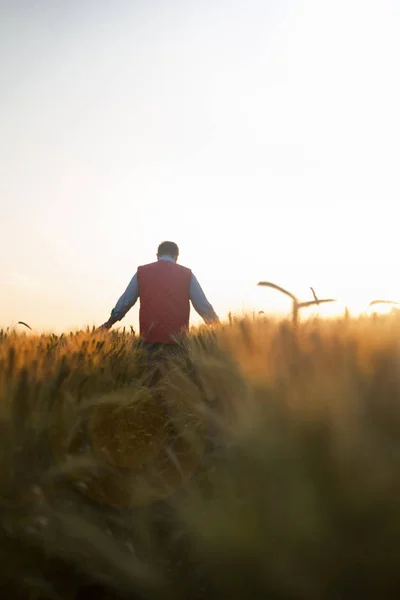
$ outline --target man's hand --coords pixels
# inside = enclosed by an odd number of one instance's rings
[[[112,326],[109,321],[108,321],[96,329],[96,332],[100,332],[109,330],[111,327]]]

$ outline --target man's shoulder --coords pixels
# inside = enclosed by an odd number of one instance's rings
[[[191,269],[183,265],[182,265],[175,263],[176,266],[183,271],[185,271],[191,273]]]
[[[153,266],[158,264],[158,261],[155,261],[155,262],[143,264],[143,265],[138,266],[138,270],[140,269],[151,268]]]

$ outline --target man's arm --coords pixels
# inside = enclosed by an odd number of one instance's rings
[[[219,322],[219,319],[214,310],[212,306],[207,299],[196,277],[192,274],[189,292],[191,301],[195,310],[204,320],[207,323]]]
[[[138,286],[137,273],[135,273],[128,286],[123,294],[119,299],[113,310],[111,311],[111,315],[109,319],[103,326],[104,328],[108,329],[116,322],[122,319],[125,315],[134,305],[138,299],[139,295],[139,290]]]

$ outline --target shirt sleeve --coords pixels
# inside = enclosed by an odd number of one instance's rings
[[[219,319],[214,310],[212,306],[207,299],[196,277],[192,274],[189,292],[191,301],[194,308],[199,315],[203,318],[206,323],[218,322]]]
[[[122,319],[125,315],[134,305],[137,301],[139,297],[139,291],[138,284],[137,273],[135,273],[122,296],[119,299],[113,310],[111,312],[111,316],[109,321],[110,325]]]

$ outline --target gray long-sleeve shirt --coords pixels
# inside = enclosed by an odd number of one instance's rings
[[[207,299],[196,277],[192,273],[189,291],[189,297],[196,312],[208,323],[218,321],[218,317],[215,312],[212,306]],[[119,299],[116,305],[112,311],[109,323],[111,325],[123,318],[128,311],[132,308],[139,298],[139,288],[138,284],[137,273],[135,273],[122,296]],[[163,260],[173,261],[173,259],[165,256],[158,259]]]

